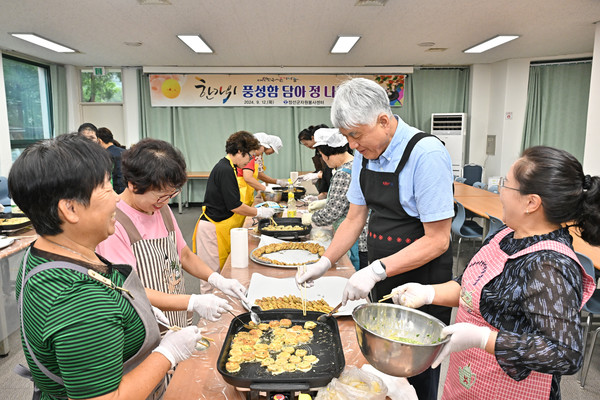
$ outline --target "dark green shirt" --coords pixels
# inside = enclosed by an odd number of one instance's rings
[[[23,340],[24,352],[37,387],[43,392],[42,399],[52,399],[56,396],[76,399],[94,397],[107,394],[117,389],[122,379],[123,363],[134,355],[142,345],[145,337],[145,330],[141,320],[131,304],[120,293],[76,271],[64,269],[54,269],[41,272],[29,279],[24,290],[23,304],[24,326],[30,346],[41,364],[64,380],[64,387],[60,386],[42,373],[34,363]],[[80,262],[32,248],[27,262],[25,274],[37,266],[52,261],[68,261],[76,264]],[[119,287],[127,278],[120,272],[108,265],[108,273],[102,273]],[[16,283],[17,300],[21,290],[22,271],[20,267]]]

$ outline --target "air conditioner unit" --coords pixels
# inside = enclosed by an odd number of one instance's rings
[[[454,175],[458,176],[462,176],[462,171],[464,163],[465,152],[467,113],[433,113],[431,120],[431,133],[439,138],[445,145],[450,155],[452,162],[452,167]]]

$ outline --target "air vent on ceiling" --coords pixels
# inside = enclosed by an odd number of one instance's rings
[[[168,0],[137,0],[140,5],[171,5],[171,2]]]
[[[355,5],[356,6],[384,6],[387,2],[389,0],[358,0]]]

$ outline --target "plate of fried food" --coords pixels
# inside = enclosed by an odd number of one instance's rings
[[[302,295],[295,282],[294,278],[278,278],[270,277],[257,273],[253,273],[249,284],[247,296],[249,303],[259,306],[263,311],[277,309],[303,309]],[[331,276],[325,276],[314,281],[314,287],[306,288],[305,299],[305,306],[307,311],[315,311],[327,313],[342,300],[343,291],[348,280],[347,278]],[[333,315],[338,316],[344,316],[351,315],[353,309],[360,304],[367,304],[366,299],[350,301]]]
[[[279,243],[271,243],[258,247],[250,253],[250,259],[255,262],[262,265],[284,268],[297,268],[298,266],[307,265],[318,261],[325,251],[325,248],[320,244],[312,242],[283,242]]]

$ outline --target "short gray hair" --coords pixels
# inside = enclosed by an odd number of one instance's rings
[[[371,126],[377,121],[377,117],[383,113],[391,117],[393,116],[389,102],[389,99],[385,89],[375,82],[371,80],[363,78],[354,78],[344,82],[337,88],[331,109],[331,121],[334,127],[338,128],[347,129],[361,125],[366,125]]]

